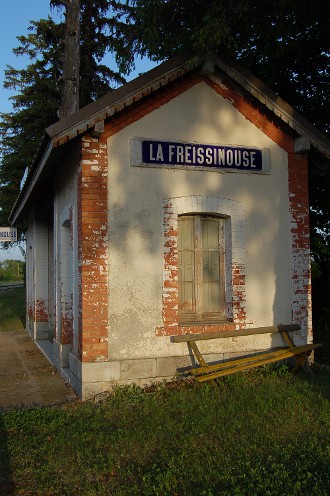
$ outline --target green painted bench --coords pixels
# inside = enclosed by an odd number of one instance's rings
[[[193,375],[198,382],[203,382],[268,364],[290,358],[294,358],[295,361],[293,373],[302,367],[308,374],[312,373],[306,358],[313,350],[323,345],[320,344],[307,344],[296,346],[292,338],[289,333],[301,330],[300,325],[295,324],[245,329],[201,334],[189,334],[173,336],[171,338],[174,343],[179,343],[186,342],[189,349],[195,356],[200,366],[189,369],[189,373]],[[231,359],[223,362],[208,364],[204,359],[198,347],[197,342],[208,340],[247,336],[270,333],[280,333],[285,340],[285,346],[271,350],[267,350],[253,355],[249,355]]]

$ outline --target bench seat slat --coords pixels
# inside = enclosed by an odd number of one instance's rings
[[[301,329],[300,325],[296,324],[291,324],[289,325],[283,325],[254,328],[240,330],[228,331],[213,332],[209,333],[192,334],[188,334],[172,336],[171,340],[176,343],[184,342],[225,338],[247,336],[251,335],[262,334],[280,332],[290,332],[297,331]]]
[[[301,330],[300,324],[281,325],[226,331],[178,335],[171,337],[171,341],[175,343],[187,343],[189,352],[193,354],[199,363],[199,366],[185,371],[188,372],[200,382],[216,379],[219,377],[261,366],[270,363],[293,357],[295,358],[294,372],[300,368],[311,374],[312,373],[306,358],[309,352],[323,345],[320,344],[308,344],[296,346],[293,339],[289,332],[293,332]],[[206,362],[197,345],[197,341],[201,341],[225,338],[235,338],[245,336],[258,335],[271,333],[280,333],[285,341],[286,345],[276,349],[269,349],[253,355],[230,359],[225,362],[210,364]]]
[[[194,375],[200,375],[223,369],[234,368],[241,364],[250,363],[252,364],[260,360],[274,357],[278,360],[282,360],[284,355],[286,355],[284,358],[286,358],[310,351],[320,346],[316,344],[308,344],[290,348],[282,348],[256,354],[252,356],[247,356],[218,363],[194,368],[190,369],[189,372]]]
[[[299,347],[293,348],[289,348],[286,350],[281,350],[284,352],[282,354],[278,353],[277,355],[267,354],[259,355],[257,360],[249,362],[245,361],[241,359],[235,362],[228,362],[228,366],[225,368],[216,369],[216,371],[208,373],[205,373],[196,377],[199,382],[203,382],[221,377],[264,365],[295,356],[301,354],[305,354],[309,351],[316,348],[322,345],[318,344],[313,345],[307,345]]]

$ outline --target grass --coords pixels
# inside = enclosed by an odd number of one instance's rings
[[[0,332],[5,331],[21,330],[24,329],[25,323],[25,314],[26,302],[25,295],[26,293],[25,288],[21,287],[20,288],[16,288],[5,290],[0,291]]]
[[[98,495],[125,496],[160,496],[277,495],[282,496],[329,495],[330,482],[330,372],[318,370],[314,380],[294,377],[282,366],[232,376],[222,380],[217,389],[210,385],[195,385],[188,382],[178,382],[171,386],[156,386],[146,391],[133,387],[118,387],[103,403],[82,402],[55,408],[38,408],[3,411],[0,415],[0,494],[32,496]]]
[[[170,386],[155,386],[145,391],[133,386],[116,388],[109,398],[102,403],[80,402],[60,407],[25,408],[0,411],[0,494],[6,496],[159,496],[325,496],[329,494],[330,480],[330,373],[316,368],[316,375],[313,380],[291,376],[284,365],[231,376],[221,380],[216,388],[208,384],[201,386],[179,381]],[[25,311],[25,290],[20,287],[0,293],[0,331],[22,329]]]

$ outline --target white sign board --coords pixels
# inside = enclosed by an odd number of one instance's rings
[[[13,227],[0,227],[0,242],[10,242],[17,241],[17,228]]]

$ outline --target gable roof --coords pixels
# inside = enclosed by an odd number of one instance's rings
[[[180,54],[115,90],[111,91],[96,101],[80,109],[73,114],[48,127],[45,131],[45,135],[23,187],[10,215],[10,220],[13,224],[21,214],[30,195],[38,182],[43,171],[52,164],[61,149],[65,150],[67,144],[78,136],[88,131],[96,130],[102,122],[162,87],[195,69],[200,68],[201,75],[212,78],[215,69],[220,69],[229,79],[242,88],[270,110],[273,114],[296,134],[309,144],[328,160],[330,159],[330,140],[306,119],[251,73],[234,62],[228,62],[216,57],[204,59],[185,54]]]

